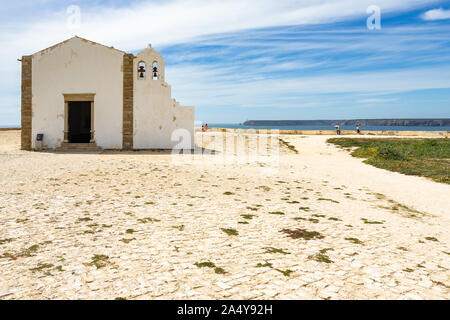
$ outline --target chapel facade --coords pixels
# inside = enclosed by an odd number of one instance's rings
[[[22,56],[22,124],[21,148],[25,150],[35,150],[38,135],[43,135],[43,147],[49,149],[61,149],[76,147],[129,150],[138,149],[188,149],[194,147],[194,106],[181,106],[171,95],[171,87],[165,81],[165,63],[161,55],[150,46],[135,55],[78,37],[74,37],[29,56]]]

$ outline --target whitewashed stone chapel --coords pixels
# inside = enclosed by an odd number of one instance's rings
[[[165,81],[165,64],[161,55],[150,46],[136,55],[131,54],[78,37],[74,37],[29,56],[22,56],[22,149],[31,150],[35,148],[37,134],[43,134],[43,148],[55,149],[73,146],[82,146],[106,149],[170,149],[174,147],[193,148],[194,130],[194,107],[180,106],[176,100],[171,98],[171,88]],[[180,144],[180,140],[172,135],[177,128],[189,134],[190,140]]]

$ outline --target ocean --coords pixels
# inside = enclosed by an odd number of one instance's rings
[[[248,126],[240,124],[228,123],[208,123],[209,128],[219,128],[242,129],[261,129],[284,130],[305,130],[303,131],[312,130],[335,130],[334,126],[319,126],[321,125],[304,126]],[[450,127],[446,126],[437,127],[423,126],[360,126],[362,131],[450,131]],[[341,130],[356,130],[354,126],[347,126],[343,125],[345,126],[341,126]]]
[[[240,124],[230,123],[212,123],[207,125],[211,128],[219,128],[242,129],[256,129],[289,130],[335,130],[333,126],[248,126]],[[429,131],[450,131],[450,127],[448,126],[437,127],[423,126],[361,126],[361,131]],[[20,126],[14,125],[0,125],[0,128],[20,128]],[[341,130],[355,130],[355,126],[341,126]]]

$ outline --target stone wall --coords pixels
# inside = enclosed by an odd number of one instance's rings
[[[134,56],[133,54],[125,54],[123,58],[123,133],[122,131],[123,139],[123,150],[129,150],[133,149],[133,122],[134,86],[133,66]]]
[[[32,132],[32,56],[22,56],[22,78],[21,89],[22,93],[21,98],[21,150],[31,150]]]
[[[134,119],[133,125],[134,125],[133,147],[140,150],[151,149],[190,149],[194,147],[193,141],[194,137],[194,107],[190,106],[181,106],[172,96],[171,87],[168,83],[164,81],[165,63],[161,54],[149,46],[144,50],[136,54],[134,61],[134,109],[133,113]],[[138,67],[139,63],[145,63],[147,73],[143,78],[138,76]],[[154,78],[152,74],[153,63],[157,63],[157,77]]]
[[[32,100],[33,105],[32,124],[32,149],[36,139],[36,135],[40,133],[44,134],[43,146],[47,149],[54,149],[62,146],[64,138],[66,112],[65,107],[65,96],[86,96],[88,102],[95,93],[91,130],[93,130],[95,142],[101,149],[121,149],[123,140],[122,132],[123,122],[123,57],[125,52],[75,37],[65,42],[33,54],[32,67]]]

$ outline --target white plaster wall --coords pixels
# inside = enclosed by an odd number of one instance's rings
[[[123,77],[122,66],[124,53],[118,50],[113,49],[75,37],[68,40],[63,43],[40,52],[33,55],[32,68],[32,147],[34,148],[37,133],[44,133],[44,146],[48,148],[56,148],[62,144],[64,137],[64,99],[63,94],[95,93],[95,111],[94,118],[95,140],[98,146],[105,148],[122,148],[122,122],[123,100]]]
[[[182,128],[188,131],[191,137],[191,146],[194,147],[193,143],[194,139],[194,107],[188,107],[180,106],[171,96],[171,88],[164,80],[165,64],[160,54],[149,46],[148,48],[138,54],[134,61],[134,149],[171,149],[179,143],[175,141],[171,141],[172,134],[174,130]],[[147,71],[145,79],[138,79],[138,65],[141,61],[145,62]],[[152,72],[152,66],[154,61],[158,62],[159,79],[153,81]]]

